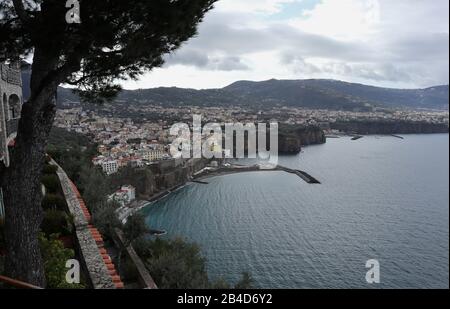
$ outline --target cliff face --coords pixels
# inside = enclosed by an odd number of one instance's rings
[[[282,154],[295,154],[300,153],[301,149],[301,143],[300,138],[293,136],[280,135],[279,138],[279,153]]]
[[[123,169],[116,175],[112,177],[112,181],[115,186],[119,186],[124,183],[128,183],[132,185],[136,188],[137,194],[140,199],[149,199],[156,194],[175,187],[180,186],[186,183],[191,175],[207,166],[208,160],[200,159],[192,159],[187,161],[179,160],[171,160],[158,162],[158,163],[149,167],[139,168],[131,168],[131,167]]]
[[[345,132],[365,135],[376,134],[417,134],[440,133],[449,133],[449,128],[448,124],[438,124],[422,122],[392,121],[349,121],[347,122],[338,122],[331,125],[331,129],[336,129]]]
[[[326,143],[326,139],[324,131],[318,127],[308,127],[304,129],[298,129],[297,131],[297,135],[299,138],[302,146],[305,146],[318,144],[322,144]]]
[[[322,144],[326,143],[326,139],[325,134],[321,128],[313,126],[308,127],[286,128],[280,128],[279,139],[279,153],[284,154],[296,154],[300,152],[303,146],[313,145],[318,144]]]

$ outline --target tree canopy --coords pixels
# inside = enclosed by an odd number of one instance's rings
[[[116,81],[122,79],[136,79],[140,74],[163,64],[163,55],[172,52],[196,33],[197,26],[216,0],[132,0],[78,0],[80,11],[80,23],[68,23],[66,19],[67,12],[66,1],[56,0],[8,0],[0,2],[0,61],[17,58],[17,56],[25,57],[33,53],[35,58],[40,57],[51,59],[51,63],[47,63],[49,73],[46,77],[47,81],[54,80],[60,83],[66,83],[76,86],[88,100],[98,100],[102,98],[111,98],[120,88]]]
[[[60,84],[71,84],[88,101],[95,102],[112,99],[120,89],[119,80],[138,78],[143,73],[163,64],[165,54],[172,52],[196,33],[197,27],[216,0],[6,0],[0,0],[0,62],[11,62],[32,57],[30,96],[23,105],[14,146],[11,150],[9,167],[0,162],[0,184],[4,194],[5,214],[5,236],[7,253],[5,272],[10,277],[45,287],[44,269],[38,241],[39,228],[43,217],[41,205],[42,192],[39,180],[44,164],[45,149],[55,116],[57,89]],[[76,15],[80,17],[79,23],[72,20]],[[76,7],[79,11],[73,14]]]

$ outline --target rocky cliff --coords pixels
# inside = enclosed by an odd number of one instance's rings
[[[300,152],[303,146],[313,145],[318,144],[322,144],[326,143],[326,139],[324,131],[320,128],[315,126],[281,126],[279,134],[279,153],[284,154],[296,154]]]
[[[132,184],[136,188],[138,199],[149,199],[155,195],[178,186],[184,185],[194,173],[204,168],[208,164],[209,160],[203,159],[192,159],[187,161],[181,160],[172,160],[162,161],[152,165],[150,167],[136,168],[128,167],[120,170],[118,174],[116,174],[111,177],[112,184],[117,187],[124,183]]]
[[[344,121],[331,124],[331,128],[339,130],[343,132],[366,135],[375,134],[419,134],[442,133],[449,133],[449,128],[448,124],[439,124],[423,122],[399,121]]]

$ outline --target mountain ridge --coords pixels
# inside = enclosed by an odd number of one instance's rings
[[[200,90],[175,87],[165,87],[131,90],[122,90],[116,100],[143,104],[147,103],[171,106],[185,105],[206,106],[245,106],[254,108],[280,106],[301,107],[315,109],[323,109],[353,111],[372,111],[375,107],[388,108],[414,108],[448,110],[449,106],[449,85],[438,85],[426,88],[412,89],[406,89],[386,88],[342,81],[329,79],[309,79],[287,80],[270,79],[265,81],[240,80],[222,88]],[[60,87],[58,91],[58,103],[80,102],[80,98],[68,88]],[[29,82],[31,70],[29,65],[22,65],[22,76],[24,88],[24,99],[29,96]]]
[[[449,100],[449,85],[441,85],[420,89],[401,89],[376,87],[333,80],[312,79],[304,80],[271,80],[259,82],[247,81],[238,81],[223,88],[198,90],[174,87],[163,87],[133,90],[123,90],[116,100],[134,102],[159,104],[171,106],[185,105],[206,106],[245,106],[254,108],[280,106],[301,107],[315,109],[323,109],[353,111],[372,111],[375,107],[388,108],[414,108],[448,110]]]
[[[449,98],[448,93],[449,85],[439,85],[425,88],[413,89],[401,89],[380,87],[329,79],[280,80],[272,79],[260,82],[244,81],[237,81],[224,88],[228,90],[241,92],[247,95],[260,96],[267,96],[269,91],[273,97],[274,91],[281,90],[291,92],[291,96],[296,95],[295,99],[301,98],[302,94],[308,97],[308,91],[345,100],[349,100],[353,103],[367,104],[376,106],[393,107],[437,108],[444,109],[448,109],[448,102]],[[283,95],[289,104],[295,103],[289,100],[289,96]],[[275,96],[280,96],[280,94],[276,94]]]

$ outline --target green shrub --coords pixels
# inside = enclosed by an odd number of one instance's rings
[[[39,237],[42,258],[44,263],[45,274],[47,283],[47,288],[56,289],[79,289],[85,287],[81,284],[70,284],[66,282],[66,274],[68,270],[66,267],[66,263],[69,259],[73,259],[75,255],[74,251],[70,249],[65,249],[61,241],[57,240],[59,236],[58,234],[54,234],[46,238],[44,234],[41,233]]]
[[[159,288],[166,289],[204,289],[210,286],[205,268],[205,261],[201,255],[199,247],[195,244],[188,243],[181,239],[169,240],[162,240],[158,238],[153,241],[147,241],[145,245],[141,240],[139,245],[136,246],[136,250],[143,254],[142,249],[146,247],[145,252],[152,254],[146,257],[145,264],[147,268],[156,282]]]
[[[135,265],[133,263],[129,258],[123,258],[124,262],[123,260],[120,271],[121,276],[122,280],[126,281],[127,282],[134,282],[138,281],[138,272]]]
[[[54,165],[46,164],[43,169],[43,174],[48,175],[56,174],[56,173],[58,169],[58,167]]]
[[[52,234],[60,234],[64,236],[71,235],[73,230],[72,218],[63,211],[50,209],[50,210],[45,211],[44,217],[43,221],[41,225],[41,230],[48,236]]]
[[[103,202],[105,203],[101,203],[93,205],[92,213],[93,223],[103,236],[105,240],[111,240],[115,234],[114,229],[122,227],[122,223],[119,220],[115,211],[118,207],[113,203],[109,203]]]
[[[66,208],[66,203],[65,199],[62,196],[55,194],[48,193],[44,198],[42,202],[42,208],[45,210],[53,209],[54,210],[65,210]]]
[[[44,185],[48,193],[56,193],[60,190],[60,186],[59,177],[58,179],[57,175],[43,175],[41,181]]]
[[[147,235],[150,231],[145,221],[145,217],[142,214],[138,213],[133,215],[128,218],[126,223],[123,227],[122,229],[124,234],[125,240],[131,243],[135,240],[136,240]]]
[[[159,288],[164,289],[227,289],[234,288],[222,278],[214,282],[210,281],[207,274],[205,260],[201,255],[199,246],[194,243],[190,243],[180,238],[170,240],[166,240],[159,238],[152,240],[141,238],[132,244],[137,253],[145,262],[144,262]],[[247,289],[252,288],[252,278],[248,273],[244,273],[242,279],[233,287],[238,289]]]

